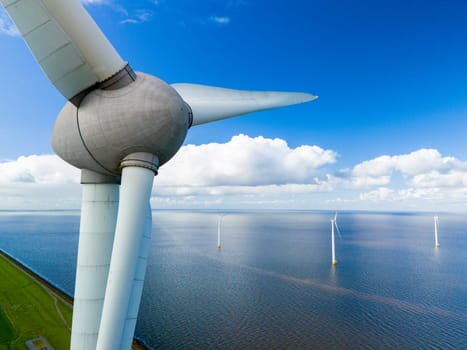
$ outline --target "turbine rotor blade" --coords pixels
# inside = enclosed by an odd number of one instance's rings
[[[171,85],[191,108],[193,115],[193,121],[192,125],[197,125],[211,122],[259,111],[312,101],[318,97],[307,93],[289,92],[282,92],[235,90],[209,86],[194,84],[179,83]]]
[[[41,67],[49,79],[66,98],[70,99],[98,82],[106,80],[124,68],[126,64],[78,0],[0,0],[20,32]]]
[[[337,222],[338,221],[334,220],[334,224],[335,226],[340,239],[342,239],[342,238],[339,227],[338,228]]]
[[[145,218],[144,220],[145,224],[143,240],[140,247],[139,255],[131,293],[129,306],[126,317],[122,340],[122,349],[130,349],[134,336],[141,297],[142,295],[148,258],[151,244],[152,226],[152,210],[148,202]]]

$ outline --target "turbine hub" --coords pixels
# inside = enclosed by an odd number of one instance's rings
[[[156,157],[160,166],[173,157],[184,141],[190,122],[190,109],[177,92],[162,80],[146,74],[138,73],[135,82],[116,90],[108,90],[96,89],[87,94],[78,106],[68,102],[59,114],[52,133],[52,147],[59,156],[73,166],[103,174],[120,176],[122,163],[130,154],[150,154]]]

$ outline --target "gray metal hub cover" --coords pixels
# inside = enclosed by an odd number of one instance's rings
[[[52,136],[52,147],[59,156],[69,163],[81,169],[88,169],[99,173],[117,175],[121,174],[120,163],[129,154],[140,152],[152,154],[158,158],[160,166],[173,157],[184,141],[189,125],[189,108],[174,89],[161,80],[149,75],[138,73],[137,78],[133,83],[117,90],[108,90],[96,89],[89,93],[82,101],[78,108],[68,102],[61,111],[55,124]]]

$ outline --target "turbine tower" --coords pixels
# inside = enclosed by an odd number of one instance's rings
[[[222,216],[218,215],[218,232],[217,239],[218,237],[217,244],[217,248],[220,249],[221,247],[221,217]]]
[[[332,260],[332,264],[334,267],[337,263],[335,251],[335,227],[340,237],[340,232],[337,223],[337,211],[335,215],[331,220],[331,240]]]
[[[440,245],[439,246],[438,236],[439,222],[439,218],[436,214],[436,216],[434,216],[434,224],[435,242],[435,246],[437,249]]]
[[[217,240],[217,248],[220,249],[221,247],[221,229],[222,219],[225,214],[218,214],[218,223]]]
[[[73,350],[93,349],[104,350],[129,349],[133,338],[144,280],[152,223],[150,200],[154,177],[161,166],[173,157],[183,143],[190,127],[253,112],[311,101],[317,97],[306,93],[241,91],[193,84],[168,84],[157,78],[143,73],[135,73],[128,63],[123,60],[78,0],[0,0],[48,78],[68,101],[59,114],[52,133],[52,146],[56,153],[67,162],[80,169],[83,188],[71,344]]]

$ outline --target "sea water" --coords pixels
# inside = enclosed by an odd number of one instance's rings
[[[222,212],[221,249],[217,249],[217,226],[219,211],[153,211],[153,238],[136,335],[153,349],[224,349],[245,348],[268,349],[275,348],[320,349],[407,349],[420,348],[467,349],[467,214],[440,214],[439,248],[435,248],[433,215],[425,213],[396,213],[340,212],[337,219],[341,235],[336,237],[337,266],[331,266],[331,212],[293,211],[238,211]],[[0,247],[67,292],[73,294],[79,224],[79,212],[0,212]]]

